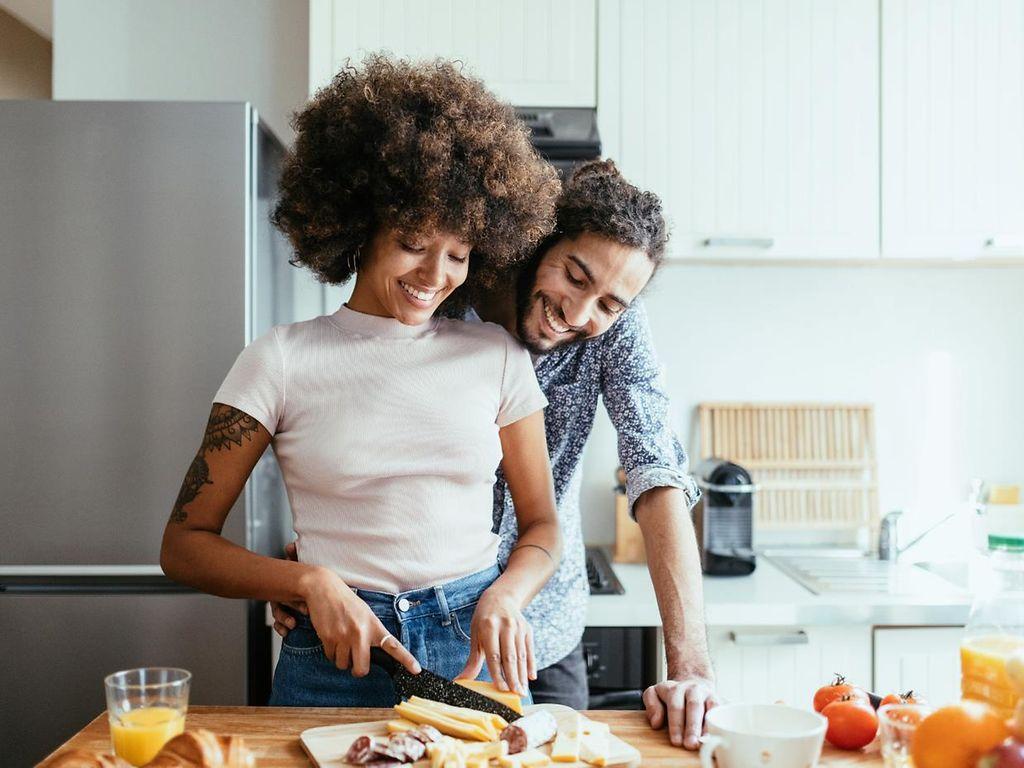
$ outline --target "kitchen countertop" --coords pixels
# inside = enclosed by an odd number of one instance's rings
[[[218,733],[242,735],[255,755],[258,768],[298,768],[312,765],[299,742],[299,733],[310,727],[386,719],[394,715],[391,709],[366,709],[231,707],[196,706],[189,709],[185,727],[190,729],[205,728]],[[585,713],[592,719],[608,723],[615,734],[640,750],[643,757],[642,765],[657,768],[696,768],[699,764],[698,755],[670,745],[666,730],[654,731],[649,728],[642,712],[630,711],[595,711]],[[55,751],[76,747],[105,752],[111,751],[106,713],[102,713]],[[855,766],[883,766],[883,761],[877,752],[842,752],[826,745],[819,766],[826,768],[851,768]]]
[[[780,570],[765,557],[759,556],[754,574],[738,577],[704,576],[704,591],[707,626],[771,626],[851,624],[914,626],[958,626],[966,623],[971,601],[971,595],[950,585],[949,590],[933,594],[897,595],[862,593],[838,593],[815,595]],[[646,564],[613,564],[613,568],[625,590],[624,595],[594,595],[589,599],[586,626],[661,626],[661,621],[655,595]]]

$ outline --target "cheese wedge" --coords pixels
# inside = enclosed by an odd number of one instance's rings
[[[456,679],[454,682],[509,707],[520,715],[524,714],[521,697],[513,691],[501,691],[494,684],[490,682],[478,680]]]
[[[582,718],[577,712],[572,720],[566,725],[559,729],[552,747],[551,759],[556,762],[566,762],[573,763],[578,762],[580,754],[580,740],[582,729]]]
[[[609,740],[610,728],[606,724],[588,720],[584,718],[582,724],[582,728],[579,746],[580,750],[580,759],[592,765],[602,767],[607,765],[609,753]]]
[[[549,764],[551,760],[548,755],[538,750],[534,749],[511,755],[506,755],[498,758],[498,765],[502,768],[540,768]]]

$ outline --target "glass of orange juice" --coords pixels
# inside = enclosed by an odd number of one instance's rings
[[[108,717],[110,724],[112,745],[115,753],[134,766],[142,766],[151,761],[168,740],[183,732],[192,674],[185,669],[162,667],[148,667],[121,671],[107,676],[105,682]]]

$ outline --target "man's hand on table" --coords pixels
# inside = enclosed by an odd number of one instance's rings
[[[707,677],[694,675],[662,681],[646,689],[643,695],[643,700],[651,727],[657,730],[667,725],[671,742],[674,746],[682,746],[689,750],[699,749],[700,738],[704,731],[704,714],[717,704],[713,681]]]

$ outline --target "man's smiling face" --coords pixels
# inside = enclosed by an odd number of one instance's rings
[[[597,336],[606,331],[643,289],[652,275],[655,265],[644,250],[595,234],[585,232],[573,238],[563,238],[551,246],[536,265],[524,273],[517,295],[517,329],[521,342],[534,354],[543,354],[561,346]]]

